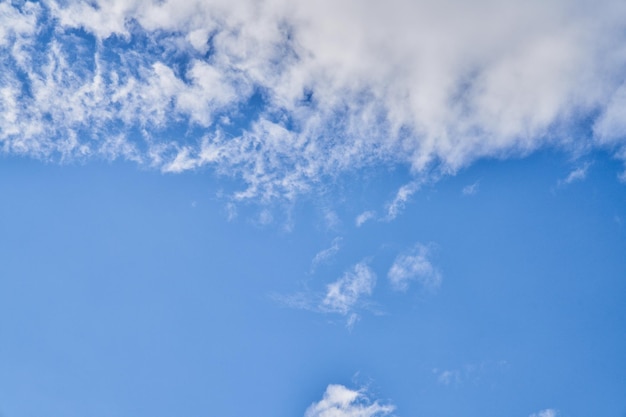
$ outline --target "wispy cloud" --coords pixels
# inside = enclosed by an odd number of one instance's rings
[[[350,330],[352,330],[357,322],[360,320],[360,316],[356,313],[351,313],[348,317],[347,321],[346,322],[346,328]]]
[[[318,301],[310,292],[306,291],[296,292],[298,293],[288,294],[280,294],[274,293],[270,294],[270,298],[281,305],[290,308],[319,312]]]
[[[373,211],[365,211],[357,216],[355,220],[355,223],[356,227],[360,227],[365,223],[370,220],[374,219],[376,217],[376,213]]]
[[[422,181],[416,180],[411,182],[400,187],[396,194],[394,198],[391,202],[387,204],[387,214],[385,220],[390,221],[395,219],[404,209],[406,204],[409,200],[411,196],[417,192],[422,186]]]
[[[346,327],[351,330],[360,319],[360,311],[365,308],[369,308],[366,299],[371,296],[376,283],[376,275],[365,260],[354,265],[349,269],[338,279],[326,285],[323,292],[308,290],[289,295],[272,294],[272,298],[279,303],[291,308],[301,309],[324,314],[336,314],[344,317],[346,321]]]
[[[476,383],[487,376],[507,370],[507,362],[503,360],[498,361],[484,361],[477,363],[468,363],[459,368],[453,369],[433,369],[433,374],[435,375],[437,383],[446,386],[459,385],[468,382]]]
[[[224,210],[225,208],[226,217],[228,221],[232,221],[237,218],[238,214],[236,205],[231,202],[229,202],[225,205]]]
[[[400,291],[406,291],[411,281],[416,281],[425,288],[432,290],[436,289],[440,286],[442,279],[441,273],[432,263],[430,259],[432,255],[432,247],[418,243],[409,250],[397,256],[389,270],[387,275],[393,288]]]
[[[258,214],[258,216],[251,221],[255,224],[255,225],[263,227],[273,223],[274,219],[272,213],[269,209],[262,209]]]
[[[437,377],[437,382],[444,385],[457,384],[461,382],[461,376],[460,371],[456,370],[438,370],[437,369],[433,370]]]
[[[346,325],[350,330],[360,319],[360,311],[371,308],[372,302],[367,300],[372,296],[377,279],[376,272],[367,264],[370,260],[366,259],[354,265],[336,280],[327,284],[323,292],[307,290],[290,295],[272,295],[274,300],[288,307],[308,310],[320,313],[330,313],[346,317]],[[442,277],[441,273],[431,262],[432,247],[418,243],[406,251],[398,255],[389,269],[387,276],[393,288],[398,291],[406,291],[412,281],[419,283],[422,288],[433,292],[441,285]],[[319,252],[313,259],[311,269],[314,273],[315,266],[334,255],[339,249],[341,238],[336,238],[330,247]]]
[[[574,182],[580,181],[584,180],[587,176],[589,168],[591,165],[588,161],[582,165],[576,168],[569,173],[567,177],[563,179],[558,181],[558,186],[568,185]]]
[[[366,392],[362,390],[353,390],[341,385],[332,384],[327,387],[322,399],[318,402],[312,403],[305,412],[304,417],[380,417],[389,415],[394,411],[395,407],[389,404],[383,405],[376,401],[369,399]]]
[[[315,272],[316,268],[321,264],[326,262],[336,255],[339,252],[342,239],[341,237],[336,237],[332,242],[330,247],[322,250],[315,255],[311,263],[311,272]]]
[[[345,315],[352,312],[354,308],[362,297],[367,296],[371,294],[376,283],[376,275],[372,269],[364,262],[360,262],[336,281],[327,285],[326,290],[326,294],[321,304],[321,308],[327,311],[339,313]]]
[[[330,230],[336,230],[337,228],[341,223],[341,221],[339,217],[336,212],[332,210],[326,209],[324,213],[324,219],[325,227]]]
[[[479,191],[479,187],[480,183],[481,182],[477,181],[473,183],[466,186],[462,188],[462,194],[465,196],[469,196],[474,195]]]
[[[556,417],[558,414],[557,410],[553,409],[546,409],[532,414],[528,417]]]
[[[96,0],[86,3],[51,0],[44,2],[0,3],[0,50],[5,59],[0,62],[0,147],[3,152],[59,161],[93,158],[122,158],[168,172],[182,172],[208,166],[217,174],[239,177],[246,186],[233,196],[240,199],[292,199],[321,185],[322,179],[367,166],[402,163],[420,177],[432,172],[453,173],[480,158],[524,155],[550,144],[566,149],[605,148],[626,161],[626,78],[621,70],[626,63],[621,47],[626,40],[626,7],[620,2],[604,0],[572,10],[565,1],[512,3],[449,1],[444,8],[436,2],[400,0],[381,6],[371,3],[365,9],[359,1],[242,1]],[[419,186],[412,182],[401,188],[387,208],[386,220],[395,218]],[[591,138],[577,137],[579,119],[590,119]]]

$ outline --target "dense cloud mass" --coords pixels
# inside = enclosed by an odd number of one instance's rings
[[[96,157],[125,159],[174,173],[209,165],[215,172],[238,176],[248,185],[236,198],[292,198],[311,189],[327,178],[358,167],[392,164],[410,165],[414,173],[452,172],[482,157],[523,155],[548,145],[575,152],[602,148],[626,160],[626,3],[619,1],[421,1],[395,0],[383,2],[355,0],[289,1],[283,0],[203,1],[93,0],[0,3],[0,148],[5,152],[61,161]]]

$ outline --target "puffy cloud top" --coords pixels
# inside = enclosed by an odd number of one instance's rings
[[[97,0],[92,2],[47,0],[40,3],[0,4],[0,48],[5,57],[0,65],[0,145],[4,152],[60,160],[92,157],[123,158],[175,173],[208,165],[220,173],[239,176],[247,185],[237,198],[295,198],[328,177],[359,167],[381,164],[407,164],[416,172],[452,172],[482,157],[522,155],[545,146],[573,149],[605,148],[626,156],[626,78],[626,5],[620,1],[459,1],[394,0],[385,2],[348,0],[294,1],[288,0],[243,1]]]
[[[338,385],[330,384],[327,388],[323,396],[322,400],[311,405],[305,413],[305,417],[382,417],[390,414],[395,408],[391,405],[381,405],[377,402],[370,402],[363,392],[352,390],[342,385]]]

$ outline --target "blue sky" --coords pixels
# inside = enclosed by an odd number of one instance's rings
[[[457,416],[581,417],[626,415],[626,57],[626,6],[616,1],[435,2],[431,1],[196,1],[100,0],[0,3],[0,417],[167,416],[438,417]]]

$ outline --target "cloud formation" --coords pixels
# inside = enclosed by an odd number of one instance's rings
[[[443,370],[441,371],[437,370],[433,370],[437,375],[437,382],[444,385],[449,385],[453,383],[460,383],[461,379],[460,371],[456,370]]]
[[[355,223],[356,227],[360,227],[365,223],[370,220],[376,217],[376,213],[373,211],[369,210],[361,213],[355,219]]]
[[[393,200],[387,204],[387,214],[385,220],[389,221],[393,220],[404,210],[405,206],[413,194],[415,194],[420,188],[423,182],[416,180],[411,182],[400,187],[395,196]]]
[[[489,360],[479,362],[471,363],[465,363],[462,367],[454,369],[442,369],[436,368],[432,370],[438,384],[445,386],[453,386],[463,384],[468,382],[477,383],[482,380],[491,380],[501,373],[508,369],[508,361],[502,360],[495,361]]]
[[[406,291],[411,281],[416,281],[427,289],[433,290],[439,287],[442,280],[442,276],[439,270],[432,264],[430,260],[432,249],[428,246],[418,243],[411,249],[397,256],[389,270],[387,275],[394,289],[400,291]]]
[[[209,167],[216,173],[241,178],[246,185],[234,198],[292,199],[315,188],[324,180],[364,166],[403,164],[419,176],[429,172],[452,173],[482,157],[520,156],[549,145],[565,149],[608,149],[626,161],[626,4],[616,0],[495,1],[427,0],[356,1],[218,0],[95,0],[91,2],[47,0],[0,5],[0,50],[5,58],[0,64],[0,148],[4,152],[60,161],[89,158],[126,159],[171,173]],[[416,188],[409,184],[388,207],[387,218],[393,219]],[[591,133],[581,136],[581,126]]]
[[[341,237],[336,237],[332,242],[330,247],[322,250],[315,255],[311,263],[311,271],[314,272],[317,267],[321,264],[326,262],[333,257],[339,252],[342,239]]]
[[[345,315],[351,312],[362,297],[371,295],[376,282],[376,273],[364,262],[360,262],[336,281],[327,285],[326,290],[326,294],[322,302],[321,307],[326,311],[339,313]],[[350,318],[350,322],[354,322],[354,318]]]
[[[287,295],[273,294],[272,298],[279,303],[291,308],[301,309],[326,314],[337,314],[346,318],[346,327],[351,330],[360,319],[359,311],[368,305],[364,299],[372,295],[376,282],[376,274],[368,265],[366,261],[362,261],[354,265],[335,281],[326,284],[324,291],[305,291]]]
[[[465,196],[469,196],[474,195],[478,192],[480,184],[479,181],[475,182],[464,187],[463,186],[462,193]]]
[[[322,399],[318,402],[312,404],[306,411],[304,417],[380,417],[389,415],[396,408],[392,405],[382,405],[377,401],[372,402],[363,391],[352,390],[342,385],[331,384],[327,387]]]
[[[568,185],[574,182],[580,181],[584,180],[587,176],[589,168],[591,164],[587,162],[571,171],[565,179],[559,180],[558,185]]]
[[[552,409],[546,409],[532,414],[528,417],[556,417],[558,414],[556,410]]]

